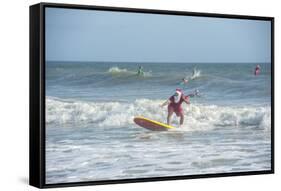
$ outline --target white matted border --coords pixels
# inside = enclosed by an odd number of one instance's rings
[[[1,58],[0,81],[1,92],[0,107],[1,116],[0,125],[1,134],[0,143],[1,148],[0,177],[1,182],[0,190],[39,190],[28,185],[28,130],[29,126],[28,113],[28,96],[29,88],[28,86],[29,70],[29,5],[41,2],[36,0],[21,1],[23,0],[1,1],[0,12],[1,29],[0,38]],[[279,47],[281,42],[279,37],[281,26],[281,14],[278,1],[274,0],[261,1],[229,0],[214,0],[210,1],[206,0],[198,0],[194,1],[182,0],[98,0],[74,0],[70,1],[62,0],[52,0],[47,2],[109,6],[124,7],[157,9],[215,13],[249,15],[270,16],[275,17],[275,85],[281,81],[279,61]],[[188,190],[214,190],[218,191],[223,190],[233,191],[242,190],[277,190],[280,185],[281,176],[279,167],[280,153],[278,150],[281,143],[280,129],[281,121],[277,114],[281,113],[280,104],[281,91],[276,85],[275,90],[275,111],[276,115],[275,132],[275,170],[276,174],[272,175],[264,175],[200,179],[142,183],[125,184],[66,188],[51,189],[53,190],[85,191],[89,190],[110,191],[120,190],[124,191],[139,190],[157,190],[166,191],[175,190],[179,191]]]

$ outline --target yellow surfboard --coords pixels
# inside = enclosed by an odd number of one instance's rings
[[[175,127],[169,125],[153,120],[140,116],[138,116],[134,118],[134,122],[138,125],[144,128],[154,131],[166,131],[170,129],[175,128]]]

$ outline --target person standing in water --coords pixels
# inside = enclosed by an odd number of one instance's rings
[[[183,78],[181,83],[179,84],[183,85],[188,83],[190,81],[186,78]]]
[[[184,120],[184,111],[181,105],[184,101],[186,104],[190,104],[189,97],[190,96],[185,96],[183,95],[183,91],[180,89],[176,89],[176,91],[174,95],[172,96],[166,101],[162,104],[161,103],[161,107],[163,107],[166,105],[168,105],[168,111],[167,120],[167,124],[170,125],[170,119],[173,113],[175,113],[179,118],[180,116],[180,126],[178,127],[182,127]]]
[[[254,75],[256,76],[260,74],[261,68],[259,64],[257,66],[256,64]]]
[[[137,71],[137,75],[140,76],[144,76],[144,73],[142,65],[141,67],[140,65]]]
[[[190,82],[189,81],[195,80],[195,78],[196,78],[200,75],[200,71],[197,71],[195,66],[192,71],[192,75],[188,77],[189,76],[187,76],[183,78],[182,79],[180,83],[180,85],[186,85]]]

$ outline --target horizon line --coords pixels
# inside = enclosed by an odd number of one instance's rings
[[[198,62],[200,61],[192,62],[184,62],[162,61],[130,61],[87,61],[69,60],[44,60],[47,62],[83,62],[88,63],[92,62],[99,63],[175,63],[190,64],[211,63],[209,64],[216,63],[225,63],[223,64],[230,63],[236,63],[234,64],[241,63],[253,64],[256,63],[271,63],[271,61],[263,61],[265,62],[260,61],[242,62],[221,62],[223,61],[215,62]]]

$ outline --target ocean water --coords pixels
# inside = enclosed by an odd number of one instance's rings
[[[260,76],[254,76],[255,63],[134,63],[94,62],[46,62],[46,183],[50,184],[55,183],[155,177],[202,174],[267,170],[271,169],[271,72],[270,63],[259,63],[262,69]],[[158,106],[174,93],[176,88],[181,88],[186,95],[199,89],[200,96],[191,98],[191,105],[183,105],[185,112],[185,119],[183,127],[163,132],[157,132],[149,131],[134,124],[133,120],[134,116],[142,116],[163,122],[166,122],[167,108]],[[144,66],[144,76],[137,76],[136,71],[139,66]],[[173,115],[172,124],[177,127],[179,119]],[[190,79],[187,84],[181,83],[182,78]]]

